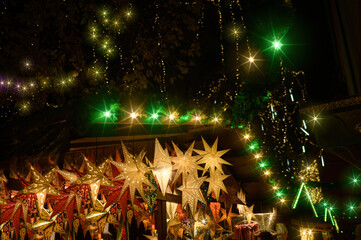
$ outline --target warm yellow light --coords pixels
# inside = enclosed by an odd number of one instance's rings
[[[273,186],[273,189],[276,190],[279,188],[277,186]]]
[[[130,10],[126,12],[127,17],[130,17],[132,13]]]
[[[30,83],[30,86],[33,87],[34,85],[34,83]]]
[[[220,121],[219,120],[218,117],[215,117],[214,120],[216,122]]]
[[[308,233],[310,235],[312,235],[312,230],[309,230]]]
[[[253,63],[254,62],[254,58],[252,57],[250,57],[249,60],[250,63]]]
[[[235,35],[238,35],[238,30],[236,29],[234,29],[233,32]]]
[[[169,117],[170,120],[173,120],[174,119],[174,115],[172,114],[170,114]]]
[[[269,176],[271,174],[269,170],[267,170],[263,173],[267,176]]]
[[[133,112],[131,114],[131,118],[135,119],[137,115],[135,114],[137,113]]]
[[[255,157],[257,159],[258,159],[262,156],[260,154],[256,154]]]
[[[249,134],[245,134],[244,137],[244,139],[248,140],[250,137],[250,135]]]
[[[281,204],[282,203],[285,203],[285,199],[281,198],[283,199],[280,199]]]
[[[201,118],[198,116],[196,116],[195,119],[197,121]]]

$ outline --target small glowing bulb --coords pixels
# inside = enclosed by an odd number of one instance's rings
[[[205,224],[207,223],[205,219],[203,219],[202,222],[203,225],[207,225]]]
[[[136,117],[136,113],[134,112],[133,113],[132,111],[131,116],[134,120]]]
[[[250,63],[253,63],[254,62],[254,58],[252,57],[250,57],[249,60]]]
[[[234,29],[233,32],[236,36],[238,34],[238,30],[236,29]]]
[[[273,44],[273,45],[275,49],[279,49],[281,45],[279,41],[275,41]]]
[[[312,233],[311,229],[310,231],[309,229],[308,234],[311,235]]]
[[[196,120],[198,121],[199,120],[199,116],[196,116],[195,119]]]
[[[111,112],[107,111],[104,113],[105,117],[109,117],[110,115],[110,113]]]
[[[313,117],[314,122],[315,121],[319,120],[318,119],[317,116]]]
[[[260,154],[256,154],[255,157],[257,159],[261,158],[260,157]]]
[[[305,178],[302,176],[301,179],[302,180]]]
[[[285,202],[285,199],[281,198],[283,199],[280,199],[280,202],[283,203]]]
[[[216,122],[218,122],[219,118],[218,120],[218,117],[215,117],[214,120]]]
[[[34,83],[30,83],[30,86],[33,87],[34,85]]]
[[[307,170],[310,170],[310,167],[307,167]]]
[[[103,11],[103,15],[107,15],[107,12],[105,11]]]
[[[350,206],[350,209],[353,209],[354,207],[355,206]]]
[[[169,117],[170,120],[173,120],[174,119],[174,115],[172,114],[170,114]]]
[[[266,170],[268,171],[265,171],[265,175],[268,176],[270,175],[270,171]]]
[[[302,234],[305,235],[306,235],[306,231],[303,231]]]
[[[353,182],[356,183],[357,181],[357,179],[353,179]]]
[[[126,14],[129,18],[131,16],[132,12],[130,10],[126,12]]]
[[[1,81],[0,84],[3,85],[4,85],[4,81]]]
[[[273,189],[276,190],[279,188],[277,186],[273,186]]]
[[[153,119],[157,118],[157,114],[155,113],[153,113],[152,116],[152,118],[155,118]]]
[[[244,139],[248,140],[250,136],[248,135],[250,134],[246,134],[245,136],[244,134]]]

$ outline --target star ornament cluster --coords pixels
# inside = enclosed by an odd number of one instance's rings
[[[123,163],[113,162],[113,164],[119,168],[121,172],[118,176],[113,179],[113,181],[125,180],[120,194],[120,198],[129,187],[130,193],[131,201],[133,204],[134,200],[136,191],[136,189],[139,193],[145,202],[146,200],[144,192],[143,184],[149,185],[153,189],[155,188],[150,181],[146,178],[145,174],[150,171],[149,169],[142,161],[145,155],[145,151],[142,151],[135,157],[129,153],[124,144],[122,142],[122,146],[125,162]]]

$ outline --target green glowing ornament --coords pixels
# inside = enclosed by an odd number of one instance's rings
[[[273,42],[273,46],[275,50],[279,50],[281,47],[282,45],[278,40]]]

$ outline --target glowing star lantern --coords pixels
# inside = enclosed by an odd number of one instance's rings
[[[112,163],[123,171],[117,176],[112,181],[125,180],[120,196],[121,197],[129,186],[131,200],[132,204],[134,201],[135,193],[137,189],[142,198],[146,201],[143,187],[143,183],[149,186],[153,189],[154,188],[150,181],[146,178],[145,174],[150,171],[148,168],[142,161],[145,155],[145,151],[141,151],[138,156],[134,157],[133,155],[129,153],[124,144],[122,143],[123,154],[124,154],[125,163],[112,162]]]
[[[98,167],[91,163],[89,159],[84,156],[84,162],[88,173],[73,183],[75,185],[89,185],[91,190],[91,198],[94,205],[97,199],[100,187],[101,186],[112,187],[116,186],[104,175],[110,160],[108,159],[106,160]]]
[[[159,186],[163,195],[165,196],[167,186],[171,178],[172,172],[172,164],[167,149],[163,149],[161,145],[158,140],[159,139],[155,139],[155,146],[154,161],[152,166],[151,166],[153,170],[152,171],[156,178],[157,178]]]
[[[177,157],[172,157],[172,162],[174,163],[173,168],[173,170],[176,170],[176,174],[173,182],[182,174],[184,179],[185,178],[187,174],[191,174],[195,178],[197,178],[197,170],[204,170],[197,164],[197,160],[201,159],[201,156],[192,156],[193,149],[194,145],[194,141],[184,154],[183,153],[173,142],[174,149],[176,153]]]
[[[233,213],[232,212],[232,208],[231,206],[227,215],[226,209],[223,209],[222,207],[221,211],[223,215],[222,216],[219,221],[221,222],[222,221],[226,220],[229,226],[231,227],[232,225],[231,219],[240,215]]]
[[[212,173],[210,173],[210,177],[206,180],[207,182],[208,180],[209,184],[207,195],[208,195],[212,192],[214,192],[217,202],[219,199],[220,191],[222,190],[227,193],[228,193],[226,188],[223,182],[223,180],[230,176],[229,175],[225,175],[221,173],[221,171],[217,169],[217,170]]]
[[[26,187],[26,188],[19,192],[21,194],[36,194],[38,203],[38,208],[41,209],[44,205],[46,198],[47,195],[52,195],[59,196],[60,194],[50,183],[47,179],[38,172],[34,167],[30,165],[30,170],[32,175],[33,183]]]
[[[253,212],[254,205],[250,206],[252,207],[246,207],[246,213],[245,211],[246,217],[248,224],[251,224],[251,220],[255,218],[255,216]]]
[[[185,176],[184,182],[182,186],[178,188],[178,190],[182,191],[182,208],[186,208],[184,207],[188,204],[193,216],[195,214],[197,206],[197,202],[200,201],[204,203],[206,203],[206,202],[200,189],[200,187],[203,183],[205,181],[205,177],[198,178],[194,176],[190,174]]]
[[[217,151],[218,139],[219,138],[217,138],[211,148],[203,138],[202,138],[203,145],[205,150],[193,150],[197,153],[204,157],[197,162],[199,164],[205,164],[205,165],[203,173],[204,175],[205,171],[209,170],[211,174],[217,169],[223,174],[224,174],[223,170],[222,169],[222,164],[232,165],[220,157],[223,155],[230,150],[229,149],[220,151]]]

